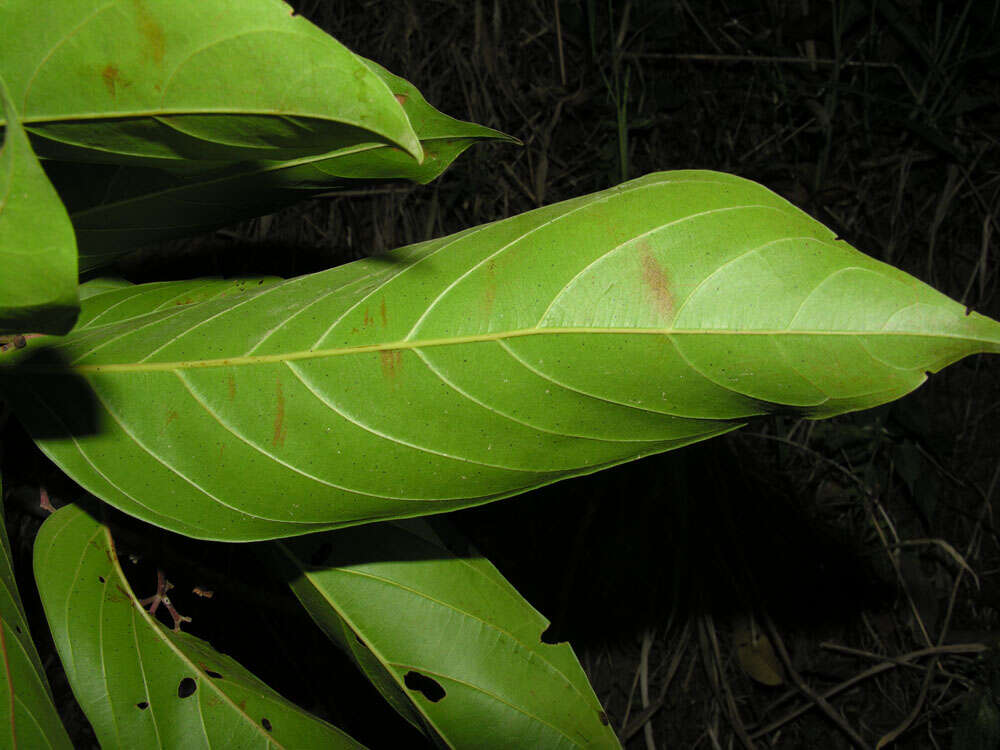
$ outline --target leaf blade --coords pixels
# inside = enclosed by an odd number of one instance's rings
[[[0,381],[39,444],[75,480],[124,511],[182,533],[213,538],[260,539],[468,507],[734,430],[752,416],[778,412],[816,418],[886,402],[918,387],[930,372],[971,353],[1000,350],[1000,324],[972,313],[915,279],[863,255],[835,238],[830,231],[759,185],[715,172],[658,173],[597,194],[245,294],[157,311],[170,287],[119,289],[113,303],[131,311],[105,324],[87,311],[102,304],[102,294],[86,300],[83,325],[64,341],[33,340],[27,349],[0,357]],[[845,281],[860,273],[880,283],[856,288]],[[62,364],[30,361],[44,354]]]
[[[289,703],[233,660],[188,633],[168,631],[138,603],[119,567],[109,529],[76,505],[63,506],[43,524],[35,544],[35,573],[46,615],[71,685],[103,747],[224,747],[262,745],[266,747],[362,747],[345,734]]]
[[[187,236],[274,211],[314,195],[385,180],[410,180],[424,185],[439,176],[470,146],[481,140],[516,140],[491,129],[452,118],[431,107],[416,87],[373,62],[360,58],[385,84],[402,105],[425,152],[423,161],[418,163],[408,155],[385,144],[369,143],[287,161],[256,161],[188,175],[144,167],[46,162],[46,169],[69,208],[80,249],[80,268],[85,271],[107,264],[127,250],[150,242]]]
[[[0,153],[0,306],[0,333],[21,333],[36,332],[62,334],[68,332],[74,324],[79,308],[76,286],[77,269],[76,246],[69,218],[56,192],[48,180],[32,150],[7,91],[4,79],[0,75],[0,113],[6,113],[8,123]]]
[[[58,14],[38,14],[34,4],[20,0],[4,6],[3,25],[19,31],[0,53],[0,69],[8,79],[13,97],[42,154],[67,160],[166,165],[191,158],[223,162],[260,158],[288,158],[371,141],[393,143],[420,161],[422,152],[406,116],[383,82],[346,48],[277,0],[243,3],[148,0],[144,4],[79,0],[61,6]]]
[[[274,544],[273,550],[293,572],[292,588],[318,625],[348,652],[401,714],[446,747],[620,747],[569,644],[548,645],[540,639],[549,622],[528,604],[489,562],[469,548],[456,555],[455,544],[467,547],[469,542],[456,537],[445,543],[439,525],[417,520],[367,526]]]
[[[9,543],[2,519],[3,513],[0,505],[0,647],[4,676],[0,681],[0,722],[4,745],[11,748],[32,747],[71,748],[71,743],[53,702],[52,694],[28,627],[27,620],[17,587]]]

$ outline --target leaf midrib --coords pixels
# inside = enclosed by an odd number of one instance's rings
[[[420,340],[403,339],[374,344],[285,352],[269,354],[160,362],[142,362],[95,364],[70,364],[69,369],[77,373],[149,372],[278,363],[380,352],[422,349],[499,341],[532,336],[571,335],[650,335],[671,337],[680,336],[747,336],[890,337],[911,337],[929,339],[950,339],[980,345],[973,352],[1000,351],[1000,337],[995,338],[934,332],[895,330],[851,330],[749,329],[743,330],[721,329],[691,329],[657,328],[644,329],[609,327],[541,327],[472,335]],[[65,370],[66,367],[22,364],[18,368],[19,372],[46,373]]]

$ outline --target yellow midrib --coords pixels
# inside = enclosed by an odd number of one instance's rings
[[[411,350],[437,347],[490,342],[537,335],[571,335],[588,334],[681,336],[696,335],[737,336],[753,335],[762,336],[892,336],[949,339],[981,343],[981,349],[969,351],[1000,351],[1000,342],[977,337],[948,334],[907,331],[843,331],[678,329],[669,328],[655,329],[574,327],[554,327],[525,329],[457,337],[416,340],[399,340],[374,344],[258,355],[163,362],[149,362],[71,365],[70,369],[78,373],[149,372],[216,367],[227,367],[295,361],[387,351]],[[32,368],[29,364],[23,371],[50,371],[57,368],[44,367]]]

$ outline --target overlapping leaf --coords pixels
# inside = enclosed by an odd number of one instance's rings
[[[260,159],[288,159],[371,142],[394,144],[420,161],[422,150],[402,108],[383,81],[359,58],[279,0],[236,2],[229,0],[75,0],[59,3],[58,12],[47,12],[33,0],[13,0],[0,7],[0,27],[8,31],[0,48],[0,74],[6,78],[14,102],[39,154],[64,160],[187,166],[188,160],[238,161]]]
[[[123,251],[155,241],[191,235],[270,212],[310,196],[373,180],[406,179],[426,184],[442,173],[461,153],[479,139],[515,140],[486,127],[453,119],[433,108],[413,85],[372,62],[364,60],[401,103],[425,151],[422,164],[404,152],[383,143],[369,143],[287,161],[254,161],[194,174],[180,174],[151,168],[48,161],[45,165],[70,212],[79,245],[81,272],[95,268],[121,255]]]
[[[9,748],[72,748],[69,738],[59,718],[43,668],[32,640],[14,574],[10,548],[3,522],[2,504],[0,506],[0,650],[2,657],[3,674],[0,678],[0,745]]]
[[[62,507],[43,524],[35,544],[35,572],[40,594],[61,660],[77,699],[94,728],[102,748],[359,748],[350,737],[289,703],[230,658],[213,650],[209,644],[188,634],[166,630],[135,599],[119,566],[108,528],[75,505]]]
[[[8,113],[9,125],[0,136],[3,140],[0,149],[0,334],[38,332],[61,334],[73,327],[79,307],[77,295],[77,257],[73,231],[64,207],[33,153],[10,100],[0,74],[0,113]]]
[[[412,723],[432,736],[442,748],[530,748],[619,747],[618,741],[569,644],[545,644],[541,639],[548,622],[524,600],[490,563],[468,547],[464,538],[442,539],[439,526],[418,519],[318,534],[273,545],[278,562],[291,570],[291,586],[316,623],[346,650],[397,710]]]
[[[927,374],[973,352],[1000,351],[1000,325],[957,304],[914,278],[859,253],[814,220],[761,186],[732,176],[697,171],[653,174],[613,189],[257,291],[189,305],[162,305],[175,296],[163,285],[118,290],[87,299],[82,324],[64,340],[33,339],[27,349],[0,356],[0,385],[43,450],[84,487],[127,512],[184,534],[219,539],[265,539],[386,518],[422,515],[481,503],[733,430],[755,415],[779,412],[816,418],[884,403],[919,387]]]

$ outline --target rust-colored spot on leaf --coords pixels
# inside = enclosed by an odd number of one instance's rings
[[[178,412],[175,410],[169,410],[167,414],[165,425],[166,426],[178,418]]]
[[[155,63],[162,63],[165,49],[165,35],[162,27],[151,13],[142,0],[133,0],[136,12],[136,20],[139,31],[145,41],[145,46],[144,50]]]
[[[280,378],[276,382],[276,411],[274,423],[274,429],[272,441],[272,447],[278,447],[283,446],[286,437],[285,414],[285,399]]]
[[[395,94],[394,96],[400,105],[405,105],[408,99],[408,94]]]
[[[380,314],[382,327],[385,327],[387,324],[387,312],[386,303],[383,298],[380,305]]]
[[[388,380],[393,381],[398,377],[402,363],[402,352],[399,350],[384,350],[379,352],[381,363],[382,373]]]
[[[486,285],[481,302],[481,308],[484,318],[490,318],[495,302],[497,286],[495,262],[491,261],[487,264],[486,271]]]
[[[643,280],[652,297],[658,312],[662,318],[668,319],[672,316],[674,304],[669,278],[666,271],[652,254],[647,252],[643,254],[641,261]]]
[[[367,329],[375,322],[371,315],[369,308],[366,307],[364,311],[363,323],[363,327]]]
[[[119,68],[110,62],[101,72],[101,77],[110,97],[117,97],[117,90],[119,85],[126,85],[122,79]]]
[[[235,378],[233,374],[229,374],[227,378],[228,396],[230,401],[233,401],[235,399],[236,391],[236,387]]]

